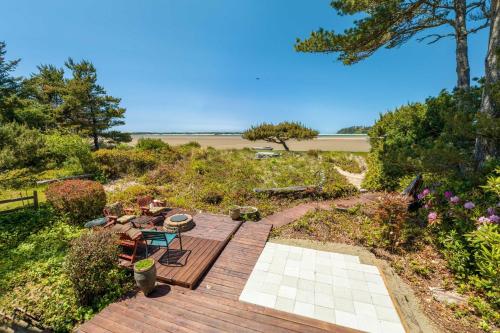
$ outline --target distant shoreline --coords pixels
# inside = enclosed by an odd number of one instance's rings
[[[241,136],[243,132],[128,132],[132,135],[155,135],[176,136]],[[348,136],[363,137],[368,135],[366,134],[340,134],[332,133],[334,134],[326,133],[324,134],[319,134],[318,137],[344,137]]]
[[[258,147],[270,146],[277,150],[281,150],[284,148],[280,145],[263,141],[256,141],[254,142],[243,139],[239,133],[176,133],[137,133],[131,133],[132,139],[131,144],[135,144],[139,138],[159,138],[171,145],[181,145],[192,141],[196,141],[203,147],[212,147],[218,149],[238,149]],[[368,152],[370,149],[369,136],[362,134],[320,134],[315,140],[302,141],[290,140],[289,145],[291,150],[300,151],[314,150],[331,151]]]

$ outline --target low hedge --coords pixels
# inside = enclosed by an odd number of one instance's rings
[[[49,185],[46,191],[46,196],[47,200],[53,207],[58,214],[68,216],[70,222],[77,224],[83,222],[101,215],[106,202],[106,195],[103,186],[98,182],[87,180],[67,180]]]

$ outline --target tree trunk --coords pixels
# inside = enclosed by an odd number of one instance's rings
[[[97,133],[93,133],[92,137],[93,137],[94,146],[95,150],[98,150],[99,148],[99,143],[98,138],[99,138]]]
[[[456,61],[457,83],[457,88],[466,90],[470,88],[470,71],[468,55],[468,39],[466,23],[466,13],[467,7],[466,0],[454,0],[455,16],[455,28],[456,50]]]
[[[280,141],[280,142],[283,146],[286,151],[289,151],[289,147],[287,145],[285,141],[281,140]]]
[[[492,0],[490,12],[490,28],[487,54],[485,60],[485,79],[482,97],[480,112],[489,117],[498,118],[500,114],[499,106],[493,97],[493,90],[498,88],[500,76],[500,68],[498,60],[498,52],[500,52],[500,0]],[[499,157],[499,148],[495,146],[495,142],[490,142],[485,138],[480,136],[476,139],[475,150],[475,161],[478,168],[482,167],[488,155],[495,157]]]

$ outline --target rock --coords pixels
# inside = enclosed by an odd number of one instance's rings
[[[461,295],[453,291],[448,291],[442,288],[436,287],[429,287],[430,290],[434,299],[442,303],[449,304],[454,304],[461,305],[466,303],[466,299]]]

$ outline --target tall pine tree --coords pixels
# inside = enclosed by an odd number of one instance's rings
[[[63,102],[61,106],[62,117],[66,120],[68,125],[78,133],[92,138],[95,149],[99,149],[99,138],[113,136],[116,132],[110,130],[112,127],[125,124],[123,120],[125,109],[119,106],[121,99],[107,95],[105,89],[101,86],[97,84],[97,73],[95,67],[91,62],[84,60],[77,62],[70,58],[65,64],[72,74],[72,78],[67,81],[63,96]]]

